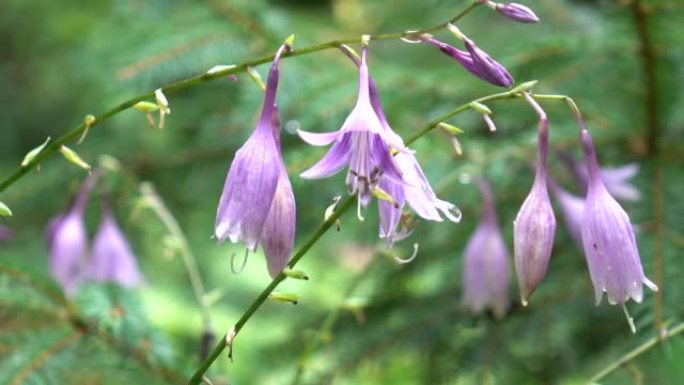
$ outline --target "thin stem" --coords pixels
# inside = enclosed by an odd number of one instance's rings
[[[205,373],[222,352],[228,345],[227,338],[232,345],[236,336],[246,323],[268,298],[275,288],[287,277],[281,271],[252,303],[238,321],[220,341],[205,360],[201,364],[189,381],[189,385],[196,385],[200,384]],[[287,267],[293,268],[313,245],[320,239],[353,204],[355,200],[352,195],[340,203],[337,208],[320,226],[304,244],[294,254]],[[441,115],[432,121],[406,142],[407,146],[419,138],[427,134],[441,122],[469,109],[473,100]],[[475,100],[475,102],[484,102],[512,98],[521,95],[517,90],[510,91],[486,96]]]
[[[594,384],[603,379],[621,367],[630,362],[634,359],[645,353],[661,343],[668,338],[684,332],[684,323],[681,323],[676,326],[668,330],[664,335],[664,337],[657,335],[648,340],[634,349],[627,353],[611,364],[593,376],[587,383],[590,384]]]
[[[207,330],[211,328],[211,320],[210,309],[206,299],[206,292],[200,275],[197,266],[196,260],[189,246],[187,239],[175,218],[168,209],[159,195],[156,191],[151,183],[146,182],[140,185],[140,190],[150,207],[161,220],[175,241],[177,241],[178,252],[182,259],[186,270],[195,296],[201,310],[204,328]]]
[[[21,178],[40,163],[55,153],[62,145],[79,138],[84,131],[102,123],[110,118],[144,100],[154,98],[154,91],[134,97],[99,115],[93,120],[89,120],[88,124],[82,123],[57,139],[40,152],[33,160],[24,166],[18,168],[9,176],[0,183],[0,193]],[[275,55],[269,55],[243,63],[227,69],[210,73],[205,73],[195,76],[161,87],[162,92],[166,95],[233,74],[244,72],[248,68],[273,61]],[[386,34],[371,35],[371,40],[393,40],[411,37],[445,28],[448,24],[456,22],[480,5],[480,1],[474,1],[447,22],[417,31]],[[290,51],[283,54],[282,59],[335,48],[343,44],[361,43],[362,36],[350,38],[334,40],[324,43]]]

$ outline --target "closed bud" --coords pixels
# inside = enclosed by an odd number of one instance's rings
[[[70,162],[82,168],[90,173],[92,167],[86,162],[74,151],[64,145],[61,145],[59,150],[62,155]]]
[[[437,126],[450,134],[455,135],[463,133],[464,131],[458,127],[444,122],[440,122]]]
[[[247,67],[247,72],[251,79],[262,91],[266,91],[266,86],[261,76],[255,68],[251,67]]]
[[[25,167],[34,160],[37,155],[46,147],[51,139],[50,137],[46,137],[48,138],[39,146],[33,149],[27,153],[21,163],[21,167]]]
[[[484,115],[491,115],[492,113],[491,109],[490,109],[485,105],[481,103],[477,102],[470,102],[469,107],[481,114]]]
[[[521,4],[515,3],[497,3],[494,9],[501,14],[506,17],[512,20],[523,23],[536,23],[540,21],[536,14],[528,7]]]
[[[302,280],[309,280],[309,279],[308,275],[304,272],[300,270],[293,270],[288,268],[284,268],[286,269],[283,269],[283,274],[289,278],[297,279]]]
[[[13,215],[11,210],[7,205],[0,201],[0,216],[5,217],[9,217]]]
[[[289,303],[296,305],[298,304],[300,298],[298,295],[289,293],[275,292],[270,293],[268,298],[278,301],[278,302]]]
[[[159,106],[157,104],[150,102],[145,101],[141,101],[132,106],[134,107],[133,108],[139,111],[147,113],[149,112],[153,112],[159,110]]]

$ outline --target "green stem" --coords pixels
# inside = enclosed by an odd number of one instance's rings
[[[232,329],[227,333],[223,337],[205,360],[195,372],[189,382],[189,385],[197,385],[201,383],[204,374],[221,353],[228,345],[227,339],[230,334],[230,343],[232,344],[236,336],[246,323],[268,298],[275,288],[287,277],[281,271],[253,302]],[[352,205],[355,201],[354,197],[349,197],[344,200],[327,220],[325,220],[308,241],[295,252],[287,267],[293,268],[306,253],[335,223]],[[441,122],[469,109],[472,102],[471,101],[441,115],[432,121],[406,142],[407,145],[413,143],[419,138],[427,134]],[[486,96],[475,100],[477,102],[483,102],[506,99],[521,96],[518,90],[511,90],[506,92]]]
[[[144,183],[140,185],[141,194],[149,201],[149,206],[161,220],[169,233],[178,243],[178,251],[183,261],[192,288],[202,314],[203,325],[206,331],[211,328],[211,319],[210,310],[206,300],[206,292],[198,270],[196,260],[189,246],[188,241],[178,223],[154,188],[151,183]]]
[[[666,331],[662,336],[658,335],[648,340],[631,351],[627,353],[592,377],[588,382],[588,384],[594,384],[603,379],[618,369],[661,343],[665,340],[678,334],[684,332],[684,323],[681,323]]]
[[[34,168],[42,161],[54,154],[63,145],[80,137],[84,131],[102,123],[117,114],[128,109],[141,101],[154,98],[154,92],[149,92],[132,98],[97,116],[88,125],[84,122],[69,131],[54,141],[40,152],[31,162],[18,168],[9,176],[0,183],[0,193],[6,189]],[[198,75],[168,85],[161,88],[164,94],[168,94],[233,74],[244,72],[250,67],[270,62],[274,59],[274,55],[268,55],[257,59],[243,63],[234,67],[215,72]],[[447,22],[417,31],[372,35],[371,40],[394,40],[402,38],[409,38],[445,28],[448,24],[456,22],[476,8],[481,2],[474,1]],[[352,38],[340,39],[283,53],[282,58],[292,57],[335,48],[343,44],[349,44],[361,42],[361,36]]]

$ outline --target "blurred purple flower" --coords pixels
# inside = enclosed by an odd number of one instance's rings
[[[292,48],[286,43],[277,52],[270,68],[262,111],[257,127],[245,144],[238,150],[228,173],[217,211],[215,235],[220,241],[227,239],[234,243],[243,242],[248,250],[255,251],[261,241],[268,261],[270,274],[274,276],[283,268],[289,258],[294,240],[294,227],[295,217],[294,198],[284,165],[280,148],[280,127],[277,107],[275,101],[279,77],[278,63],[283,52]]]
[[[53,218],[49,223],[46,230],[47,245],[49,250],[49,262],[51,275],[60,285],[66,294],[72,294],[76,289],[82,280],[88,252],[88,245],[87,234],[83,216],[89,196],[97,178],[97,174],[91,174],[84,181],[79,192],[68,211]]]
[[[635,177],[639,170],[640,166],[636,163],[631,163],[626,165],[615,167],[605,167],[601,168],[600,177],[609,193],[616,199],[627,201],[637,201],[641,199],[641,194],[638,188],[629,182]],[[585,192],[589,181],[589,174],[585,165],[580,163],[567,153],[560,152],[559,155],[566,166],[576,178],[582,190]]]
[[[487,307],[491,309],[496,316],[500,318],[504,316],[509,306],[509,265],[506,247],[498,222],[490,184],[484,180],[479,182],[483,203],[483,210],[480,223],[468,241],[464,252],[463,283],[463,302],[474,314],[479,314]]]
[[[389,178],[398,183],[404,183],[401,172],[392,155],[390,148],[403,152],[407,152],[399,138],[396,134],[392,135],[386,131],[373,108],[370,98],[369,75],[366,59],[367,48],[363,47],[362,58],[359,67],[359,92],[357,101],[355,106],[339,130],[335,132],[325,133],[314,133],[298,130],[300,137],[309,144],[317,146],[323,146],[334,143],[327,154],[316,164],[301,174],[304,179],[317,179],[330,176],[340,171],[346,164],[349,168],[346,181],[349,194],[358,196],[359,207],[366,207],[370,202],[373,190],[382,178]]]
[[[582,240],[592,282],[594,286],[596,305],[600,304],[604,292],[606,292],[610,304],[624,304],[631,298],[640,303],[643,297],[643,283],[652,290],[657,292],[657,286],[644,275],[632,225],[627,214],[610,194],[602,180],[592,139],[588,131],[584,128],[581,132],[581,140],[588,173],[588,182],[587,195],[582,223]]]
[[[109,204],[105,199],[102,206],[102,217],[100,226],[95,236],[91,252],[91,259],[85,273],[85,278],[91,280],[98,282],[112,282],[117,283],[126,288],[131,288],[139,285],[144,281],[137,265],[136,258],[131,249],[127,240],[116,222]]]
[[[494,3],[490,2],[489,4],[493,4],[495,10],[504,16],[512,20],[517,21],[523,23],[536,23],[540,21],[536,14],[528,7],[524,5],[516,3]]]
[[[583,249],[581,234],[582,219],[584,212],[584,199],[569,192],[561,188],[555,181],[549,180],[549,186],[563,214],[564,223],[567,231],[579,249]]]
[[[473,41],[461,33],[460,35],[467,51],[461,50],[444,42],[440,41],[429,35],[422,35],[420,39],[438,48],[445,54],[451,57],[460,63],[469,72],[483,80],[497,86],[506,87],[510,87],[514,82],[513,78],[505,68],[477,46]]]
[[[11,230],[7,227],[6,226],[0,225],[0,243],[3,243],[9,241],[12,237],[13,235]]]
[[[543,110],[529,95],[524,95],[540,116],[538,137],[539,157],[532,189],[522,205],[514,222],[514,257],[522,304],[527,305],[529,298],[534,292],[545,276],[553,247],[556,225],[556,221],[550,201],[547,188],[547,179],[548,127],[548,120]]]

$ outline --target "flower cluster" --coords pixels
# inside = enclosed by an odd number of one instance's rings
[[[67,294],[72,294],[84,281],[109,282],[114,282],[128,288],[139,285],[142,281],[142,276],[139,271],[135,257],[127,241],[115,220],[108,199],[103,198],[101,223],[93,241],[93,245],[89,249],[87,232],[84,217],[88,200],[97,178],[97,172],[87,177],[74,200],[67,211],[54,217],[48,224],[46,234],[47,245],[49,252],[50,273]]]

